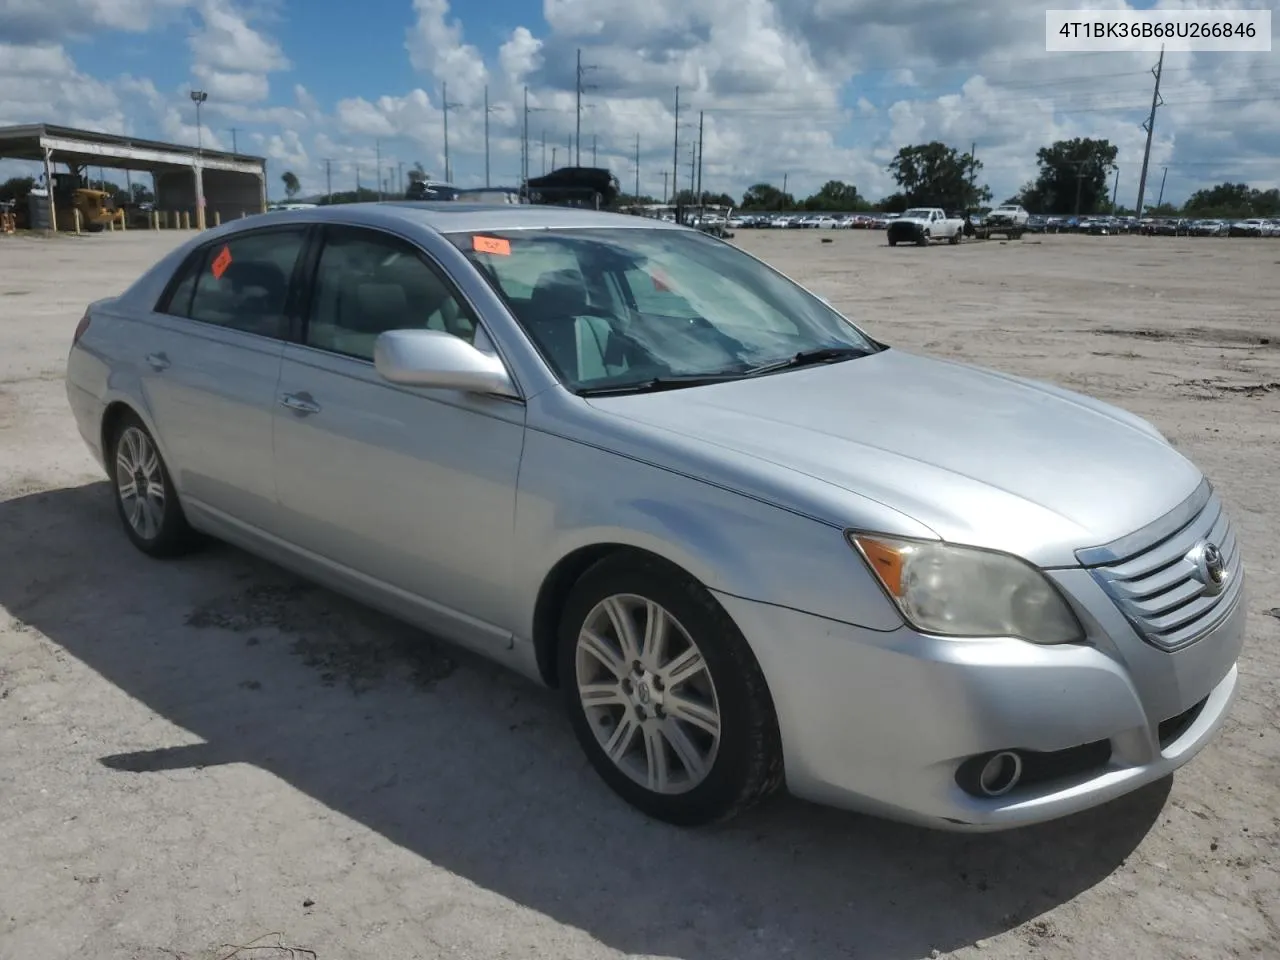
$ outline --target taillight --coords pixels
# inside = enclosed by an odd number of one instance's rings
[[[83,316],[79,322],[74,332],[72,344],[74,346],[81,338],[87,330],[90,324],[91,318],[90,311],[86,310]]]

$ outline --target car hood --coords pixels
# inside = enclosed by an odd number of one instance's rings
[[[1073,566],[1075,549],[1107,543],[1152,522],[1186,498],[1201,481],[1201,473],[1145,421],[1122,410],[1070,391],[971,366],[889,350],[864,358],[732,382],[657,393],[592,398],[589,404],[601,411],[805,475],[906,515],[949,541],[1008,551],[1045,566]],[[827,518],[840,524],[858,524],[857,502],[850,497],[850,516]],[[707,478],[740,489],[746,478]]]

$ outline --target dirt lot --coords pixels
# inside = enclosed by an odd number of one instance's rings
[[[237,950],[237,946],[297,946],[329,958],[603,958],[625,954],[707,960],[962,957],[1215,958],[1280,956],[1280,731],[1276,730],[1280,627],[1280,241],[1054,237],[931,249],[887,248],[880,233],[742,232],[737,241],[807,283],[889,343],[1048,379],[1123,405],[1149,418],[1214,477],[1239,525],[1252,581],[1242,697],[1222,738],[1172,780],[1070,821],[993,837],[961,837],[906,828],[781,799],[730,827],[692,834],[645,821],[607,793],[583,760],[552,696],[224,547],[172,565],[144,560],[118,530],[105,483],[82,446],[66,406],[61,379],[70,336],[86,301],[117,291],[182,235],[137,233],[54,240],[0,239],[0,957],[18,959],[287,957],[284,949]]]

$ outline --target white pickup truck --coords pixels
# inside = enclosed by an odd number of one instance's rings
[[[957,217],[949,217],[942,208],[911,208],[904,212],[901,216],[890,221],[887,230],[887,238],[889,246],[894,246],[899,242],[911,242],[920,245],[928,245],[931,241],[946,240],[952,244],[958,244],[962,238],[964,229],[964,219]]]

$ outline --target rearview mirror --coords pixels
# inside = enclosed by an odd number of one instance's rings
[[[519,395],[501,359],[495,354],[483,352],[464,340],[447,332],[425,329],[404,329],[384,332],[375,340],[374,361],[376,373],[389,382],[405,386],[459,390],[468,392],[515,398]]]

